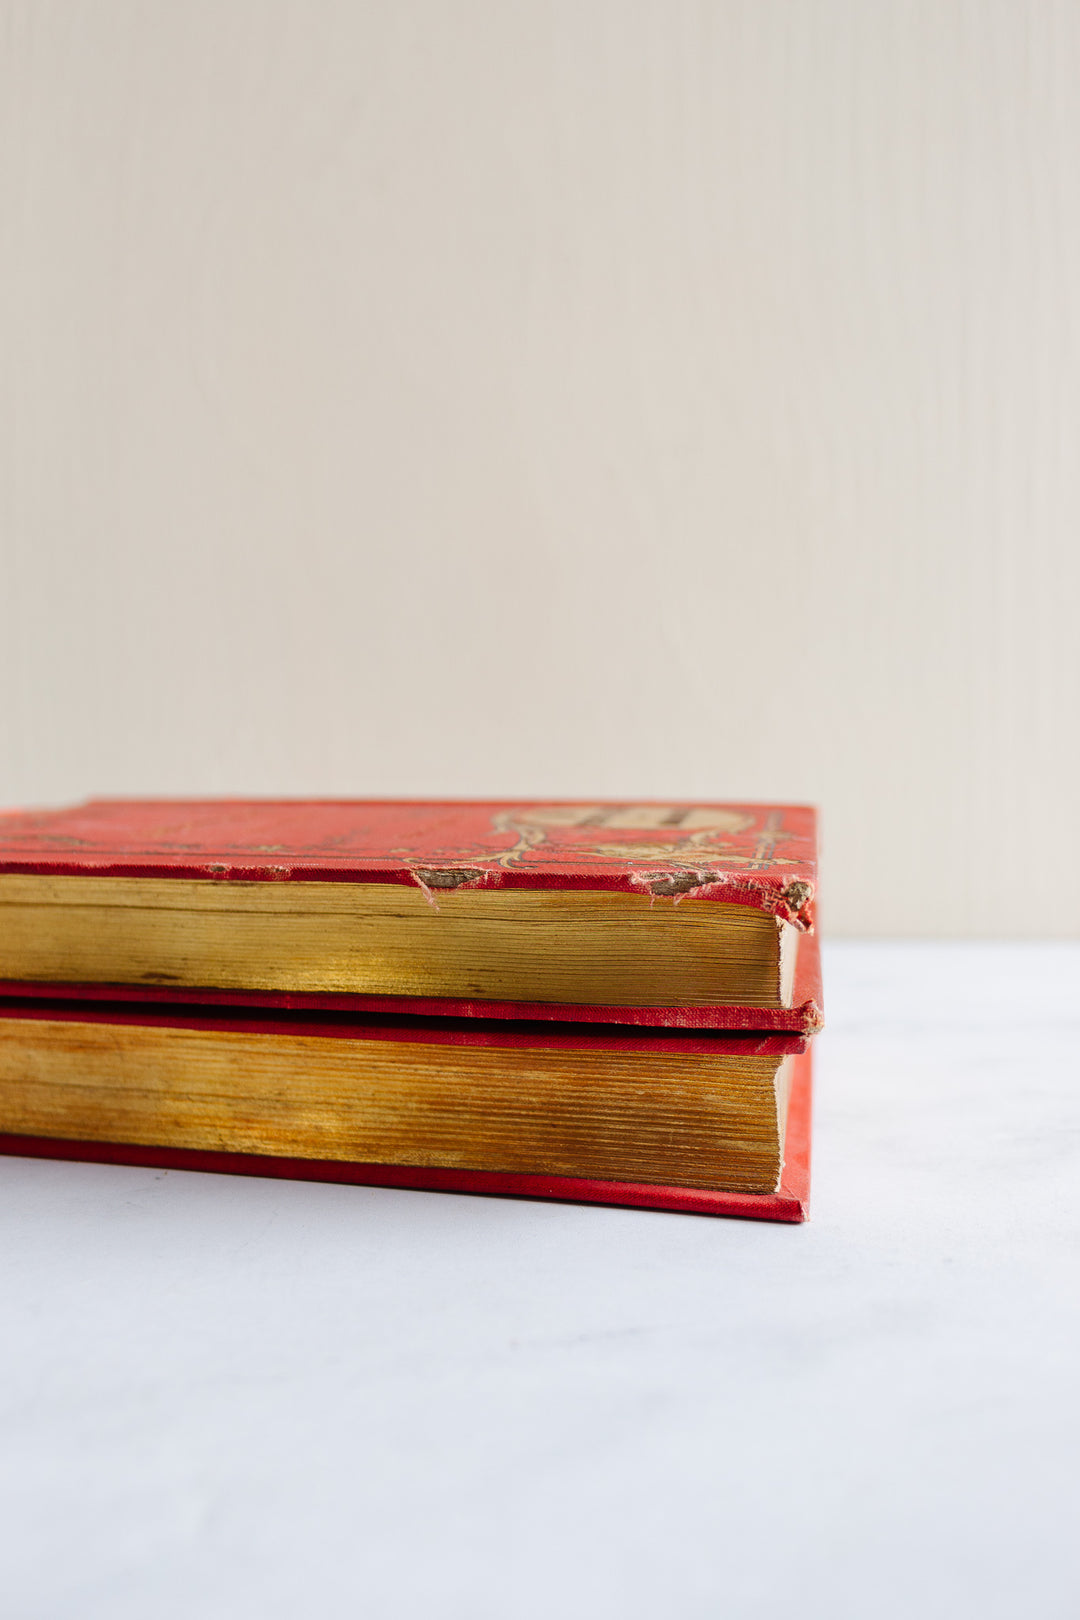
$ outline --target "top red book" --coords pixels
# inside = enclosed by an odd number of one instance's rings
[[[106,985],[127,995],[467,1013],[694,1025],[700,1027],[813,1029],[820,1022],[815,952],[803,949],[792,979],[795,940],[812,932],[816,881],[815,812],[803,807],[606,802],[226,801],[101,801],[70,809],[0,815],[0,991],[33,993],[37,984],[95,995]]]

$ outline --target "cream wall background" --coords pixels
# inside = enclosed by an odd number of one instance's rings
[[[480,1],[236,0],[3,0],[0,168],[0,802],[65,802],[94,792],[767,797],[817,800],[824,809],[831,932],[1052,936],[1078,930],[1080,798],[1080,7],[1043,0]]]

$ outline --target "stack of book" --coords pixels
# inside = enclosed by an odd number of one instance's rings
[[[0,1152],[632,1205],[797,1221],[806,1215],[809,1173],[810,1039],[821,1026],[814,813],[805,808],[697,804],[131,801],[0,816]]]

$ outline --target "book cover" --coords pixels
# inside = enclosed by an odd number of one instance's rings
[[[72,809],[8,813],[0,818],[0,873],[197,878],[240,881],[351,881],[417,884],[437,901],[439,891],[463,886],[617,890],[663,898],[688,896],[762,908],[802,930],[812,927],[816,874],[815,811],[806,807],[684,804],[368,801],[95,801]]]

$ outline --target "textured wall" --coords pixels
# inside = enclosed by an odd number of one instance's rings
[[[825,808],[831,931],[1048,935],[1077,930],[1080,865],[1071,855],[1080,815],[1080,7],[1043,0],[736,0],[522,1],[0,1],[0,802],[55,802],[103,791],[798,797]]]

